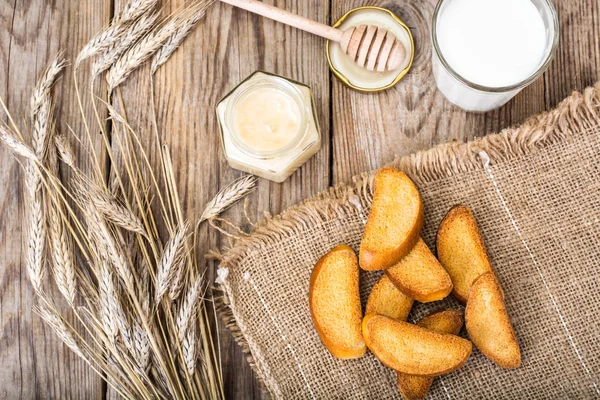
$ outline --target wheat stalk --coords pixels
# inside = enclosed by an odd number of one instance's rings
[[[99,285],[100,303],[100,311],[103,329],[110,338],[114,338],[118,333],[118,324],[115,313],[113,312],[116,308],[115,302],[117,298],[117,296],[113,278],[108,266],[107,263],[102,263],[100,267]]]
[[[157,269],[155,298],[155,302],[159,303],[165,293],[166,293],[170,286],[174,277],[176,276],[178,268],[182,268],[181,263],[186,235],[189,228],[187,224],[182,224],[177,230],[166,245],[164,251]]]
[[[0,126],[0,140],[10,149],[16,154],[24,157],[29,160],[36,162],[39,161],[33,149],[26,144],[22,141],[16,138],[9,129],[1,125]]]
[[[60,339],[76,354],[83,359],[86,360],[86,358],[73,335],[72,330],[67,325],[59,314],[45,306],[38,306],[37,311],[40,316],[55,332]]]
[[[119,13],[114,19],[114,23],[121,22],[127,22],[135,20],[142,16],[153,9],[154,9],[158,1],[156,0],[130,0],[124,7],[122,12]]]
[[[140,159],[133,151],[144,151],[143,146],[122,148],[119,154],[124,163],[112,163],[113,175],[119,178],[119,193],[130,193],[121,203],[102,180],[101,174],[88,175],[75,167],[75,156],[67,138],[53,131],[51,88],[65,63],[55,60],[40,80],[31,101],[31,143],[26,143],[3,103],[13,129],[0,123],[0,140],[16,154],[25,158],[27,237],[26,267],[40,305],[39,314],[62,341],[81,357],[125,398],[223,398],[219,353],[212,344],[211,321],[205,307],[202,292],[206,286],[196,254],[195,241],[189,240],[190,226],[182,222],[173,230],[174,221],[185,221],[173,176],[155,175],[146,153]],[[75,66],[88,57],[105,52],[95,65],[105,69],[123,49],[127,48],[109,70],[109,82],[120,84],[134,69],[160,49],[153,61],[153,67],[158,68],[182,41],[212,1],[204,0],[182,11],[150,33],[147,28],[155,24],[156,14],[149,15],[157,0],[131,0],[111,26],[92,39],[79,55]],[[252,191],[257,180],[246,176],[219,192],[203,211],[200,221],[216,217],[236,201]],[[70,315],[82,323],[69,325],[52,306],[58,297],[65,297],[70,307]],[[57,153],[76,173],[68,175],[69,183],[57,179]],[[128,124],[125,112],[119,114],[109,108],[110,117],[127,125],[124,134],[139,137]],[[158,212],[152,202],[157,195],[169,200]],[[45,269],[49,266],[55,279],[44,281]],[[165,226],[170,235],[164,247],[161,235]],[[99,159],[94,158],[94,172],[102,170]],[[144,180],[150,171],[154,179],[149,187]],[[47,290],[45,285],[57,286],[58,291]],[[108,145],[104,150],[113,158],[112,149]],[[128,198],[136,198],[135,209]],[[45,259],[46,246],[52,256]],[[88,151],[94,151],[90,140]]]
[[[49,225],[51,249],[54,261],[53,270],[56,284],[59,290],[71,306],[75,304],[76,288],[76,274],[71,240],[65,229],[64,222],[59,212],[54,204],[50,204],[49,209]]]
[[[181,25],[167,40],[159,49],[153,57],[151,68],[151,73],[154,74],[169,58],[172,54],[180,45],[188,35],[196,24],[206,15],[206,10],[215,0],[205,0],[206,6],[200,8],[194,13],[184,20]]]
[[[196,365],[197,344],[196,333],[196,328],[195,324],[188,329],[184,339],[181,343],[183,355],[184,360],[187,371],[190,375],[194,374],[195,369]]]
[[[129,27],[115,43],[103,53],[102,57],[95,61],[92,67],[92,79],[94,79],[100,74],[111,67],[119,58],[127,50],[141,37],[150,30],[156,21],[160,13],[154,13],[149,15],[143,15]]]
[[[54,135],[54,144],[63,162],[73,169],[75,169],[76,156],[75,155],[73,149],[66,136],[62,135]]]
[[[202,287],[204,284],[204,280],[202,276],[198,276],[188,290],[188,291],[179,310],[176,321],[178,340],[183,341],[191,324],[195,320],[197,313],[197,302],[200,296]]]
[[[110,46],[116,42],[122,34],[128,23],[121,23],[113,24],[98,34],[86,44],[77,56],[75,64],[76,68],[85,60],[110,48]]]
[[[138,233],[147,237],[147,234],[142,223],[134,213],[111,198],[108,192],[91,183],[88,183],[88,193],[93,204],[100,212],[103,216],[116,225],[129,231]]]
[[[200,222],[206,220],[216,217],[226,210],[232,205],[253,191],[256,186],[257,178],[251,175],[247,175],[235,181],[219,192],[206,206],[200,218]]]
[[[190,15],[207,6],[203,1],[196,5],[183,9],[178,12],[162,26],[148,34],[139,41],[129,50],[121,56],[109,71],[107,78],[109,89],[111,91],[121,84],[129,75],[155,53],[171,36],[175,35],[188,19]]]

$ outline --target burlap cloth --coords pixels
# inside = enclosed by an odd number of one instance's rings
[[[394,161],[392,165],[406,172],[419,187],[425,206],[424,240],[432,247],[440,220],[453,205],[460,203],[470,206],[479,222],[491,259],[505,291],[507,306],[522,350],[523,366],[516,370],[505,370],[496,366],[475,349],[464,368],[435,380],[429,395],[433,399],[581,399],[600,398],[600,136],[600,84],[567,98],[556,110],[535,118],[520,127],[465,144],[450,144]],[[238,241],[221,262],[218,281],[223,292],[221,311],[236,339],[248,353],[252,366],[272,396],[283,399],[376,399],[399,398],[394,372],[383,366],[369,353],[360,360],[343,361],[333,358],[321,343],[311,321],[308,303],[309,278],[315,262],[334,246],[344,243],[358,249],[371,202],[373,173],[355,177],[353,184],[335,187],[267,222],[249,236]],[[459,307],[451,298],[442,302],[426,305],[417,303],[408,321],[416,321],[425,313],[448,305]],[[362,273],[361,281],[363,303],[379,273]]]

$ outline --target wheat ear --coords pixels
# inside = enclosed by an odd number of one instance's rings
[[[39,81],[37,85],[31,100],[31,116],[33,124],[32,139],[33,147],[38,157],[42,160],[48,145],[50,116],[52,103],[51,90],[58,77],[66,64],[64,61],[57,58],[50,65],[43,76]]]
[[[200,222],[206,220],[216,217],[242,198],[252,192],[256,186],[257,178],[251,175],[247,175],[233,182],[225,188],[220,191],[206,206],[200,218]]]
[[[200,297],[202,288],[204,284],[203,276],[198,276],[188,290],[179,310],[176,320],[178,338],[182,343],[187,333],[188,329],[195,320],[197,313],[198,300]]]
[[[151,68],[151,73],[154,74],[169,58],[172,54],[180,45],[188,35],[196,24],[206,15],[206,10],[215,0],[206,0],[203,2],[207,5],[200,8],[194,13],[182,22],[181,26],[169,38],[160,48],[153,57]]]
[[[130,0],[124,7],[122,12],[117,15],[114,20],[114,23],[121,22],[127,22],[132,21],[137,19],[151,10],[154,9],[158,1],[156,0]]]
[[[130,49],[122,55],[109,71],[107,78],[110,92],[118,86],[136,69],[141,65],[159,49],[170,37],[176,33],[189,17],[193,13],[198,12],[199,8],[206,7],[202,2],[200,5],[187,8],[181,10],[177,13],[161,27],[149,33],[139,41]]]
[[[35,175],[36,171],[28,173],[29,177],[33,176],[33,178],[26,179],[28,198],[27,202],[28,206],[28,221],[27,260],[27,269],[29,278],[34,289],[38,294],[42,294],[42,284],[45,273],[45,263],[44,254],[46,234],[46,229],[44,219],[42,196],[38,179]]]
[[[151,359],[151,349],[148,337],[148,332],[144,328],[139,320],[136,320],[133,325],[133,334],[134,342],[136,350],[135,357],[136,362],[139,368],[144,371],[147,371],[150,365]]]
[[[111,67],[119,58],[127,50],[147,32],[149,31],[156,21],[160,13],[154,13],[150,15],[144,15],[134,22],[112,46],[103,53],[102,57],[95,61],[92,68],[92,79],[94,79],[100,74]]]
[[[120,231],[116,231],[109,226],[103,214],[96,206],[92,199],[92,194],[94,183],[82,176],[78,175],[74,181],[74,187],[79,205],[80,209],[84,212],[86,221],[88,226],[88,240],[91,247],[95,249],[97,255],[104,260],[109,261],[118,273],[130,293],[134,293],[134,286],[136,281],[129,262],[130,260],[125,256],[123,239]]]
[[[110,338],[114,338],[118,333],[119,328],[116,314],[114,311],[116,307],[115,301],[118,301],[117,293],[112,275],[106,262],[102,262],[100,266],[100,275],[98,279],[100,299],[100,313],[102,320],[102,325],[105,332]]]
[[[52,254],[54,260],[53,267],[54,276],[57,287],[72,307],[75,303],[76,289],[76,274],[74,262],[73,251],[71,239],[66,231],[64,222],[60,213],[56,205],[51,202],[49,206],[49,223],[50,239]]]
[[[106,50],[117,41],[122,34],[127,25],[126,23],[118,23],[110,26],[91,39],[83,48],[77,56],[75,64],[76,68],[86,59]]]
[[[116,225],[130,231],[138,233],[142,235],[147,236],[146,232],[142,223],[132,211],[121,205],[116,201],[104,190],[91,183],[88,189],[90,198],[94,205],[104,217]]]
[[[23,142],[15,137],[9,129],[4,126],[0,125],[0,140],[10,149],[16,154],[24,157],[29,160],[34,161],[34,162],[39,161],[33,149]]]
[[[76,354],[84,360],[88,359],[84,355],[75,338],[72,333],[72,331],[67,325],[59,314],[45,306],[38,306],[37,311],[40,316],[55,332],[60,339]]]
[[[75,165],[76,159],[75,154],[71,145],[65,135],[54,135],[54,144],[63,162],[73,169],[77,168]]]
[[[197,345],[197,332],[195,321],[194,323],[188,330],[183,341],[181,342],[183,357],[187,370],[190,375],[194,374],[196,365]]]
[[[142,303],[142,314],[137,313],[133,323],[133,333],[134,343],[136,348],[135,359],[138,366],[142,371],[147,371],[151,362],[151,348],[148,336],[148,332],[143,327],[142,319],[147,320],[149,309],[149,304],[151,300],[149,291],[150,281],[150,276],[148,268],[144,261],[140,261],[138,273],[140,277],[140,283],[138,286],[138,297]]]
[[[111,303],[112,308],[112,312],[114,313],[118,328],[126,348],[127,348],[131,355],[136,356],[137,351],[132,334],[132,330],[128,319],[122,304],[120,300],[120,297],[116,297]],[[116,291],[116,292],[118,296],[118,291]]]
[[[184,286],[184,278],[186,274],[187,270],[187,264],[183,264],[179,269],[178,267],[177,272],[171,282],[169,289],[169,299],[174,300],[178,298],[182,291]]]
[[[157,269],[155,297],[156,304],[158,304],[171,285],[173,279],[177,273],[178,268],[181,268],[185,239],[189,228],[187,224],[180,226],[166,245],[164,251]]]
[[[27,269],[31,283],[37,293],[41,293],[43,279],[45,272],[45,264],[44,253],[46,237],[46,229],[44,217],[41,186],[41,177],[34,161],[28,160],[25,170],[26,177],[28,212]],[[31,100],[31,116],[33,121],[32,144],[38,160],[43,161],[47,149],[49,132],[50,115],[52,106],[51,89],[61,71],[66,63],[55,59],[37,85]]]

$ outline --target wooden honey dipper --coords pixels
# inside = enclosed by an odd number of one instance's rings
[[[382,72],[399,68],[406,58],[406,50],[402,42],[391,32],[383,28],[372,25],[362,25],[343,31],[294,14],[256,0],[220,0],[223,2],[265,17],[340,43],[342,50],[358,65],[370,71]]]

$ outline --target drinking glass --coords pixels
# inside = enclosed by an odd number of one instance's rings
[[[440,49],[437,36],[437,27],[438,21],[444,18],[444,8],[454,0],[440,0],[435,8],[432,25],[432,40],[433,44],[432,61],[434,77],[438,88],[450,102],[467,111],[484,112],[498,108],[505,104],[524,88],[533,82],[545,72],[553,58],[559,39],[559,25],[556,11],[550,0],[530,0],[540,12],[546,31],[546,48],[544,54],[544,58],[539,67],[534,73],[524,80],[509,86],[501,87],[487,87],[469,81],[459,74],[449,65]]]

